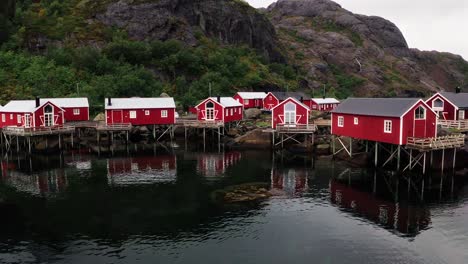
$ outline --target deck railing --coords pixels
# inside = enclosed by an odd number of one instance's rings
[[[276,131],[279,132],[285,132],[292,133],[297,132],[295,133],[308,132],[314,132],[317,130],[317,126],[314,124],[293,124],[295,125],[289,124],[277,124],[276,127]]]
[[[97,130],[108,131],[127,131],[131,130],[132,126],[132,124],[128,123],[118,123],[114,124],[101,124],[97,126]]]
[[[460,130],[468,130],[468,120],[440,120],[440,118],[437,122],[437,124],[444,128],[452,128]]]
[[[321,119],[323,120],[314,120],[314,124],[317,126],[331,126],[331,120],[325,119]]]
[[[190,127],[222,127],[224,126],[224,122],[222,121],[205,121],[190,119],[178,119],[176,123],[176,125],[180,125]]]
[[[11,127],[13,126],[5,127],[3,129],[3,133],[7,135],[22,136],[44,135],[58,134],[67,133],[71,133],[75,130],[75,126],[64,125],[62,126],[40,127],[29,128],[23,127]]]
[[[442,149],[459,148],[465,146],[465,135],[461,134],[453,135],[432,138],[422,138],[408,137],[407,142],[407,147],[410,148],[424,150],[435,150]]]

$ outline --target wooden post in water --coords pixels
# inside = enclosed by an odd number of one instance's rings
[[[376,142],[375,143],[375,155],[374,160],[375,158],[374,164],[375,162],[375,167],[379,166],[378,165],[378,144],[380,143]]]
[[[426,169],[426,152],[424,152],[423,157],[423,175],[425,175]]]
[[[397,154],[397,171],[400,171],[401,157],[401,147],[402,146],[398,145]]]
[[[59,150],[63,149],[62,148],[61,135],[59,132],[58,138]]]
[[[31,137],[28,137],[28,146],[29,154],[33,153],[32,152],[31,143]]]
[[[453,162],[453,170],[455,170],[456,166],[456,153],[457,149],[455,148],[454,147]]]
[[[441,162],[442,161],[441,166],[441,170],[443,173],[444,169],[445,157],[445,149],[442,149],[442,158]]]
[[[16,136],[17,146],[17,151],[19,154],[19,147],[20,149],[19,140],[19,136]]]
[[[353,153],[352,150],[352,141],[353,141],[351,137],[350,139],[350,157],[352,158]]]
[[[410,149],[410,158],[409,156],[410,161],[410,165],[409,169],[412,170],[412,161],[413,157],[412,153],[412,149]]]

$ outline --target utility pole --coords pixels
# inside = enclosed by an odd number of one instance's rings
[[[211,82],[209,82],[209,97],[211,97]]]

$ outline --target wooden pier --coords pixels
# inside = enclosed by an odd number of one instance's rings
[[[299,124],[290,125],[284,124],[277,124],[276,129],[267,129],[262,132],[268,133],[272,133],[272,143],[273,147],[281,145],[282,149],[284,147],[284,143],[289,140],[293,141],[301,145],[301,142],[295,138],[300,135],[306,135],[306,139],[310,134],[312,137],[312,145],[314,142],[314,135],[317,130],[317,126],[314,124],[303,124],[305,125]],[[276,141],[277,135],[280,139],[277,143]]]
[[[440,120],[440,118],[437,122],[437,124],[441,126],[443,128],[455,129],[461,132],[468,132],[468,120]]]
[[[219,121],[202,121],[194,119],[178,119],[176,123],[176,127],[184,127],[185,143],[187,147],[188,138],[188,134],[191,129],[197,131],[202,130],[203,140],[203,144],[205,150],[206,147],[206,132],[211,130],[213,134],[216,134],[218,141],[218,148],[221,149],[221,137],[225,135],[225,131],[226,123]]]

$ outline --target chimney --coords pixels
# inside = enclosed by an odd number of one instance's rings
[[[40,97],[38,96],[36,96],[35,101],[36,108],[40,106]]]
[[[221,98],[218,94],[217,98],[217,102],[220,103],[221,103]]]
[[[457,86],[455,90],[455,91],[457,94],[461,92],[461,90],[460,86]]]
[[[111,97],[108,97],[108,106],[111,106],[112,104]]]
[[[300,97],[300,102],[303,103],[304,99],[303,100],[303,96]]]
[[[327,96],[323,95],[323,99],[326,99],[326,97]]]

